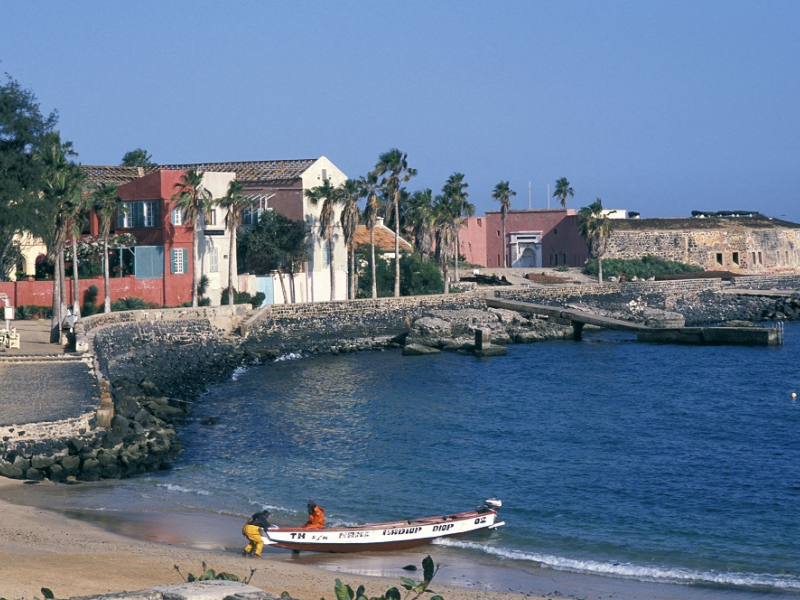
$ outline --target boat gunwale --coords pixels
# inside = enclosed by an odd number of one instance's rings
[[[346,526],[325,527],[321,529],[317,529],[302,527],[278,527],[267,530],[267,535],[271,532],[308,532],[323,531],[328,532],[362,530],[373,530],[392,529],[417,525],[422,526],[434,525],[442,523],[457,522],[489,514],[494,514],[498,517],[496,509],[487,509],[485,510],[475,510],[438,516],[417,518],[380,523]]]

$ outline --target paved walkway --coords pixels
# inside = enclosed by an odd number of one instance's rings
[[[95,408],[97,403],[94,398],[96,382],[90,363],[82,361],[80,356],[65,354],[62,345],[49,343],[50,321],[15,321],[11,324],[20,332],[20,349],[0,348],[0,425],[7,425],[37,422],[49,422],[78,416]]]

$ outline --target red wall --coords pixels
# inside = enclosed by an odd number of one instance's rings
[[[506,219],[506,236],[513,232],[542,231],[542,267],[560,266],[565,264],[571,267],[582,267],[588,257],[588,248],[578,230],[578,215],[572,210],[548,210],[530,210],[508,211]],[[502,267],[502,252],[506,251],[506,261],[509,265],[508,245],[502,242],[502,219],[500,211],[491,211],[486,213],[485,231],[486,235],[486,266],[492,268]],[[551,262],[552,255],[557,255],[557,262]]]
[[[182,300],[183,295],[176,295],[171,302],[168,296],[166,303],[164,297],[164,284],[162,279],[136,279],[131,276],[120,278],[112,278],[109,282],[112,302],[124,297],[137,297],[159,305],[176,306],[191,299],[191,280],[189,279],[189,296]],[[42,281],[0,282],[0,292],[5,293],[13,306],[29,305],[52,306],[52,297],[53,281]],[[85,291],[94,284],[98,289],[97,305],[102,307],[104,299],[104,281],[102,277],[79,280],[79,298],[82,305],[85,301]],[[73,281],[70,279],[66,282],[69,302],[71,306],[73,295]]]

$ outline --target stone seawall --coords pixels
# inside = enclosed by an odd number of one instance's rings
[[[800,292],[800,277],[795,276],[739,277],[733,286],[718,279],[624,282],[582,286],[571,285],[520,289],[499,289],[495,292],[497,297],[553,305],[580,305],[639,317],[646,308],[678,313],[684,317],[687,326],[711,324],[738,320],[753,321],[791,319],[800,318],[800,296],[796,295],[786,299],[778,299],[748,295],[724,294],[720,292],[732,287],[754,289],[768,289],[776,287]]]
[[[354,300],[347,302],[337,302],[266,307],[242,324],[242,333],[246,336],[245,347],[254,352],[266,351],[278,355],[290,352],[319,353],[354,351],[385,347],[400,339],[408,333],[414,320],[434,310],[486,309],[486,304],[480,296],[469,294],[453,294],[449,295]]]

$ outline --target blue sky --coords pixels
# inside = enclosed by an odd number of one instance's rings
[[[601,198],[605,207],[639,211],[644,216],[686,216],[693,210],[747,209],[800,223],[800,1],[784,0],[484,1],[324,2],[310,1],[171,2],[138,0],[134,2],[3,2],[0,29],[0,68],[36,94],[44,110],[58,109],[63,138],[73,141],[83,164],[118,164],[126,151],[142,146],[160,163],[308,158],[326,155],[351,178],[371,170],[379,154],[395,146],[406,152],[418,175],[408,189],[440,189],[451,172],[463,172],[478,214],[500,207],[490,196],[495,184],[506,179],[517,192],[511,208],[528,208],[530,180],[533,208],[547,208],[547,185],[566,176],[576,191],[568,206],[578,208]]]

